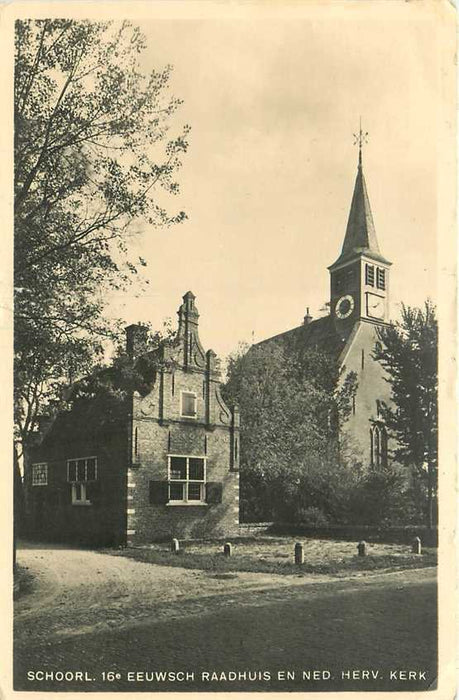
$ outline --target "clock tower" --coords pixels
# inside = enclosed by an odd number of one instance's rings
[[[344,329],[358,321],[365,321],[375,324],[387,323],[389,318],[389,274],[391,263],[380,253],[362,167],[362,146],[366,135],[360,130],[355,142],[359,144],[359,155],[358,168],[344,242],[340,256],[329,268],[331,289],[330,300],[330,313],[337,327]]]

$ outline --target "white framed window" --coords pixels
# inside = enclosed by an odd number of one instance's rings
[[[177,455],[168,455],[168,475],[169,503],[185,503],[189,504],[200,503],[205,503],[206,465],[206,458],[204,457]]]
[[[32,464],[32,486],[44,486],[48,485],[48,463],[40,463],[38,464]]]
[[[377,285],[376,285],[378,289],[385,290],[385,269],[381,268],[378,267],[376,273],[376,281]]]
[[[72,504],[83,505],[90,505],[91,501],[87,499],[86,488],[86,483],[82,482],[77,482],[72,484]]]
[[[187,391],[181,391],[181,404],[180,411],[181,417],[193,418],[197,418],[197,397],[195,392]]]
[[[91,501],[87,497],[87,486],[88,482],[97,481],[97,458],[93,456],[83,458],[71,459],[67,461],[67,466],[68,480],[71,484],[72,496],[72,504],[79,505],[90,505]]]

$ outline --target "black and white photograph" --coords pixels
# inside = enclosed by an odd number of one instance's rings
[[[455,193],[455,9],[443,0],[263,3],[249,2],[12,3],[5,11],[2,30],[7,54],[1,92],[12,97],[0,144],[6,166],[2,181],[4,221],[1,343],[7,404],[3,428],[5,465],[3,560],[12,575],[3,589],[8,623],[0,685],[4,697],[70,693],[369,692],[454,697],[453,514],[456,440],[455,375],[456,260]]]

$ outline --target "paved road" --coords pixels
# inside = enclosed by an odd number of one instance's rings
[[[432,687],[435,677],[436,573],[433,569],[361,576],[348,579],[313,577],[307,580],[280,576],[248,574],[226,579],[212,577],[207,573],[147,564],[87,551],[62,549],[22,549],[18,559],[38,576],[35,590],[17,602],[15,665],[15,688],[19,690],[205,690],[411,690]],[[157,671],[178,673],[175,680],[153,675]],[[55,674],[42,681],[40,671]],[[120,675],[110,681],[109,671]],[[319,678],[312,680],[313,671],[319,671]],[[61,680],[59,673],[67,672],[67,679]]]

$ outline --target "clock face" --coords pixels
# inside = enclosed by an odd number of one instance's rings
[[[354,309],[354,298],[350,295],[345,295],[338,300],[336,304],[335,309],[336,316],[340,319],[344,319],[351,315]]]
[[[385,305],[384,298],[371,293],[367,293],[367,315],[374,318],[383,319],[385,310]]]

